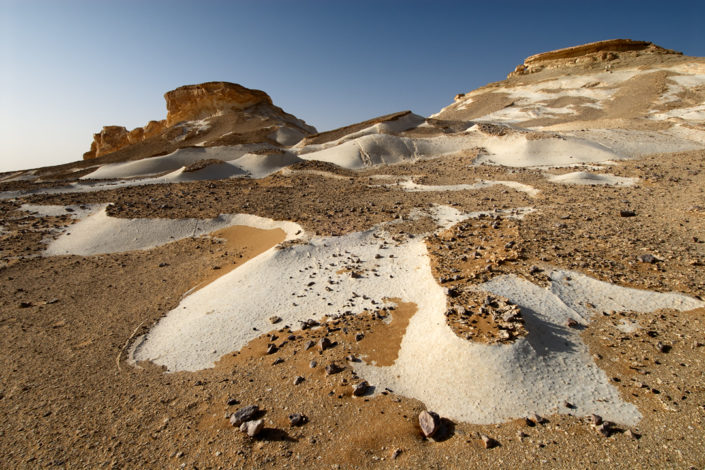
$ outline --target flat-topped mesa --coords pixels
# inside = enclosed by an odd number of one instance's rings
[[[268,142],[274,145],[290,145],[302,137],[316,132],[315,128],[276,107],[267,93],[232,83],[219,81],[183,86],[164,94],[167,110],[166,120],[151,121],[145,126],[129,131],[123,126],[105,126],[100,132],[95,134],[90,150],[83,155],[84,160],[100,157],[129,147],[130,159],[147,157],[156,154],[168,153],[180,147],[192,145],[206,146],[215,145],[227,145],[244,142]],[[208,123],[197,122],[208,118]]]
[[[622,55],[661,54],[675,54],[682,55],[682,53],[660,47],[651,42],[626,39],[610,39],[556,50],[537,54],[528,57],[509,74],[507,78],[537,72],[547,68],[553,68],[586,65],[603,62],[608,62],[618,59]]]
[[[200,84],[183,86],[164,94],[168,113],[166,121],[166,126],[170,127],[180,122],[198,120],[203,118],[230,111],[239,111],[261,103],[273,104],[271,98],[263,91],[246,88],[238,84],[226,82],[208,82]]]

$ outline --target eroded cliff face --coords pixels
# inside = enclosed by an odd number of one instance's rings
[[[168,114],[165,120],[150,121],[147,125],[130,130],[120,126],[105,126],[100,132],[95,134],[90,150],[84,154],[83,159],[92,159],[133,147],[128,159],[140,158],[171,151],[184,146],[195,145],[207,146],[249,142],[256,140],[269,141],[276,145],[288,145],[302,137],[316,132],[315,128],[309,126],[303,121],[275,106],[267,93],[227,82],[208,82],[200,84],[183,86],[164,94]],[[289,140],[285,142],[269,136],[274,135],[284,127]]]
[[[183,86],[164,94],[168,113],[166,121],[167,128],[180,122],[198,120],[220,113],[235,112],[240,111],[261,103],[273,104],[271,98],[263,91],[246,88],[240,85],[226,82],[209,82],[200,84]]]
[[[509,74],[507,78],[538,72],[548,68],[559,68],[593,64],[603,62],[609,62],[617,59],[621,56],[635,56],[643,54],[682,54],[675,51],[663,48],[647,41],[639,41],[627,39],[612,39],[575,46],[537,54],[528,57]]]

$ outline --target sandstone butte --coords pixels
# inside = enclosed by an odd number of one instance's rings
[[[618,59],[618,53],[629,53],[636,54],[647,53],[670,54],[682,55],[682,53],[658,46],[651,42],[626,39],[610,39],[551,51],[537,54],[527,57],[522,64],[518,65],[508,77],[538,72],[546,68],[568,67],[572,65],[581,65]]]
[[[83,155],[84,160],[91,159],[114,152],[130,145],[138,143],[155,136],[172,127],[185,121],[194,121],[222,114],[237,115],[247,109],[260,104],[273,105],[271,98],[264,91],[249,89],[238,84],[226,82],[207,82],[200,84],[183,86],[164,94],[167,110],[167,116],[165,120],[151,121],[143,127],[139,127],[129,131],[124,126],[105,126],[100,132],[95,134],[90,150]]]

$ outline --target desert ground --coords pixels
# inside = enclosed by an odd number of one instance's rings
[[[0,175],[0,437],[2,468],[593,468],[705,468],[705,120],[705,61],[637,44],[599,42],[598,46],[529,59],[506,80],[463,95],[431,118],[401,112],[319,135],[281,110],[249,126],[237,141],[225,115],[180,123],[187,137],[168,141],[174,130],[74,164]],[[289,126],[308,136],[292,145]],[[285,123],[270,133],[272,120]]]

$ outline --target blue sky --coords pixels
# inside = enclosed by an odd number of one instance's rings
[[[278,105],[323,131],[405,108],[426,116],[451,103],[453,95],[502,79],[529,54],[605,39],[626,38],[646,40],[696,56],[705,56],[705,2],[701,1],[471,1],[308,1],[304,0],[214,1],[107,0],[71,1],[0,0],[0,171],[63,163],[80,159],[92,141],[92,134],[108,124],[123,125],[130,129],[167,115],[162,93],[182,85],[215,80],[229,81],[266,91]]]

